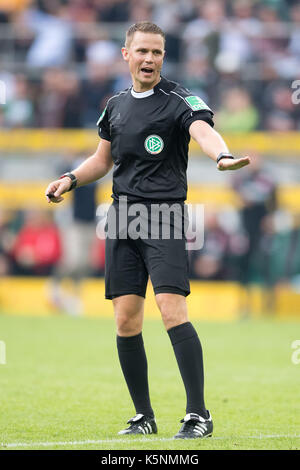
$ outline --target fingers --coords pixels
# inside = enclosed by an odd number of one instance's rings
[[[64,200],[64,198],[60,196],[65,192],[66,192],[67,188],[64,187],[68,185],[62,183],[62,181],[55,181],[48,186],[45,192],[45,195],[48,203],[58,203]]]
[[[231,170],[236,170],[241,168],[249,164],[250,164],[250,160],[249,156],[248,156],[237,159],[227,159],[225,158],[221,160],[217,166],[217,167],[220,171]]]
[[[249,156],[245,156],[247,157],[243,157],[239,159],[239,161],[242,165],[243,166],[250,164],[250,160]]]

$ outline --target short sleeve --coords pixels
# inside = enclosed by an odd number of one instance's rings
[[[182,125],[184,129],[188,131],[190,126],[194,121],[198,120],[202,120],[206,122],[212,127],[214,127],[214,123],[212,119],[213,115],[212,111],[206,111],[202,110],[204,111],[189,112],[187,115],[183,115],[182,120]]]
[[[106,106],[97,122],[98,129],[98,133],[100,137],[106,140],[111,141],[110,131],[110,127],[108,117],[108,111],[107,106]]]
[[[189,91],[181,87],[175,94],[180,98],[176,114],[176,118],[180,125],[180,127],[187,131],[192,123],[197,120],[202,120],[208,123],[212,128],[214,125],[213,118],[213,114],[214,114],[207,104],[199,97],[191,94]]]

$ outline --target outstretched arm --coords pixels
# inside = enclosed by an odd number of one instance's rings
[[[222,153],[229,153],[228,147],[219,133],[217,132],[207,123],[205,121],[197,120],[192,123],[189,129],[189,132],[192,138],[198,143],[205,154],[215,161],[217,161],[218,156]],[[236,159],[228,158],[222,158],[217,165],[217,167],[220,171],[229,170],[235,170],[244,167],[250,163],[250,158],[248,156]]]
[[[95,181],[107,174],[113,165],[113,162],[111,154],[111,144],[108,140],[101,139],[96,151],[93,155],[88,158],[79,166],[71,172],[77,177],[77,187],[85,185]],[[64,178],[53,181],[48,186],[45,193],[48,202],[60,203],[64,198],[61,196],[70,189],[72,182],[69,177],[64,177]]]

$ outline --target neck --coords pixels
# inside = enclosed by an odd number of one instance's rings
[[[161,80],[161,77],[159,77],[158,80],[153,83],[149,84],[144,84],[140,82],[133,80],[133,88],[134,92],[139,93],[145,92],[150,90],[154,88]]]

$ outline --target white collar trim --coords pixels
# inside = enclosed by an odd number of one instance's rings
[[[151,89],[144,92],[135,92],[132,87],[131,89],[131,93],[134,98],[139,98],[137,99],[144,98],[145,98],[154,94],[154,89]]]

